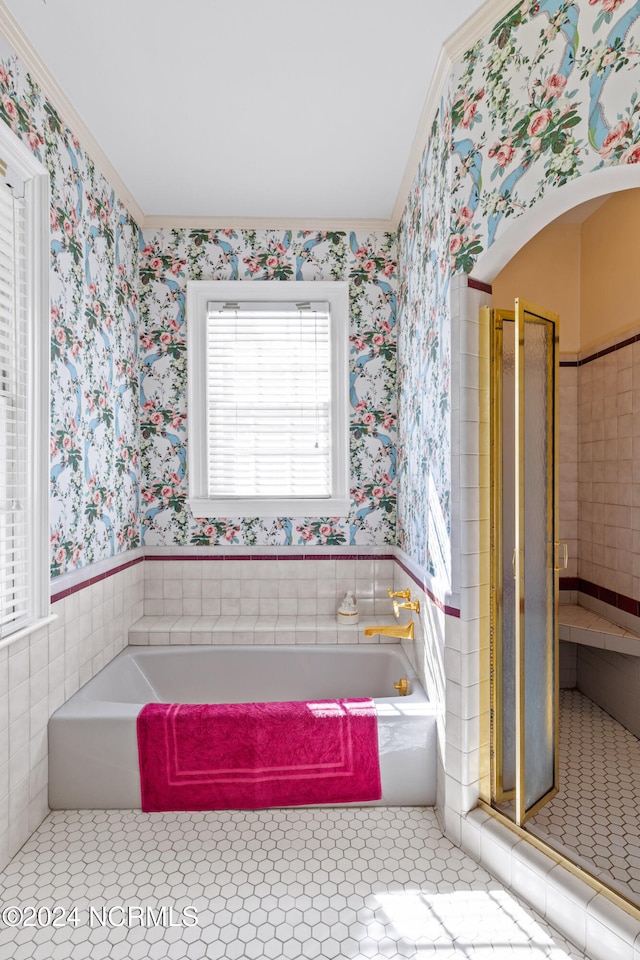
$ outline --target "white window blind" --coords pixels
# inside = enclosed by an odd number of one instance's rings
[[[207,312],[206,383],[207,402],[208,496],[214,498],[330,498],[332,490],[331,457],[331,313],[327,302],[210,303]]]
[[[11,633],[27,621],[31,608],[28,546],[30,533],[28,510],[29,500],[27,399],[28,383],[26,292],[26,237],[24,201],[14,196],[11,188],[0,181],[0,639]]]

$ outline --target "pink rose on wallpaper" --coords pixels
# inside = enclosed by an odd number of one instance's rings
[[[640,162],[640,143],[636,143],[629,147],[622,155],[619,162],[626,164],[634,164]]]
[[[463,238],[462,234],[454,234],[450,241],[449,250],[451,255],[455,255],[459,252],[462,247],[463,243]]]
[[[562,74],[554,73],[544,82],[544,86],[547,96],[552,97],[560,97],[565,89],[568,80]]]
[[[458,213],[458,217],[460,222],[468,226],[472,223],[474,215],[473,210],[469,206],[465,205],[459,209]]]
[[[600,156],[606,160],[628,135],[631,129],[630,123],[625,120],[620,120],[610,131],[605,138],[599,150]]]
[[[499,167],[505,168],[511,161],[515,153],[515,149],[512,144],[511,138],[509,138],[501,144],[495,154],[495,160]]]
[[[462,120],[459,124],[463,127],[469,127],[473,120],[477,111],[477,103],[474,101],[468,101],[465,103]]]
[[[602,0],[602,4],[603,10],[607,12],[611,12],[625,0]],[[596,6],[600,0],[589,0],[589,5]]]
[[[332,532],[332,528],[330,525],[326,524],[322,524],[320,528],[320,534],[323,536],[327,536],[331,534]]]
[[[30,130],[27,136],[27,138],[30,148],[35,152],[39,147],[42,142],[40,137],[36,131]]]
[[[553,115],[551,109],[546,108],[541,110],[540,110],[531,117],[527,130],[528,134],[533,137],[537,137],[541,133],[548,127]]]
[[[14,102],[8,95],[3,95],[2,101],[5,111],[8,117],[13,121],[17,119],[17,109]]]

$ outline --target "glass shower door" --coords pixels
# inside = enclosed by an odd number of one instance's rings
[[[558,512],[557,507],[557,316],[517,299],[515,312],[487,311],[491,327],[492,411],[491,435],[492,545],[491,606],[491,691],[492,801],[521,825],[558,791],[558,644],[557,625],[558,573],[556,562]]]

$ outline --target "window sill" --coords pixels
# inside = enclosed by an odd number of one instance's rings
[[[4,638],[0,639],[0,649],[8,647],[44,627],[46,627],[58,619],[58,614],[51,614],[47,616],[36,620],[24,627],[17,630]]]
[[[270,500],[252,499],[220,499],[191,497],[188,501],[194,516],[199,519],[222,518],[277,518],[284,517],[305,518],[309,517],[320,518],[347,517],[351,506],[349,499],[340,497],[305,499],[274,499]]]

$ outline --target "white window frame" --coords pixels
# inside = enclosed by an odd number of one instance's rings
[[[6,124],[0,122],[0,156],[24,183],[26,242],[26,308],[25,317],[27,328],[27,421],[28,427],[27,452],[29,528],[28,532],[29,574],[29,609],[27,617],[8,627],[0,638],[0,647],[13,642],[41,626],[50,619],[49,524],[50,346],[49,264],[50,260],[49,214],[50,208],[50,184],[47,170]]]
[[[196,518],[344,517],[348,515],[350,506],[349,485],[348,338],[349,324],[349,286],[347,282],[308,281],[189,281],[187,285],[186,314],[187,331],[188,425],[188,457],[189,505]],[[208,496],[207,477],[206,342],[208,301],[233,301],[261,303],[277,302],[326,301],[330,304],[331,322],[331,465],[332,488],[330,497],[314,498],[286,498],[212,497]]]

